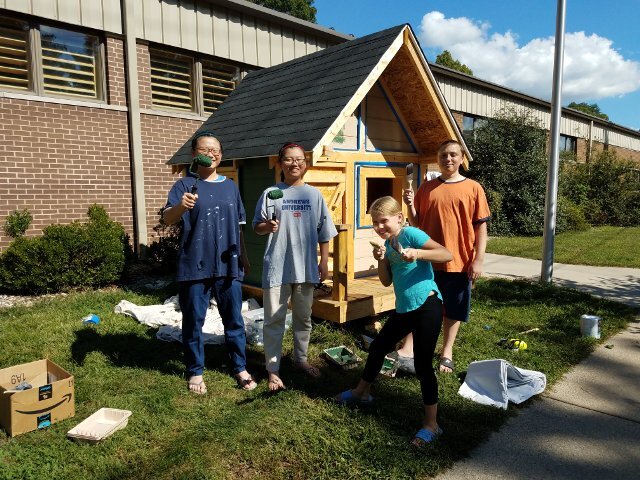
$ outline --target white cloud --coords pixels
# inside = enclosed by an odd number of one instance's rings
[[[446,18],[441,12],[433,11],[423,16],[418,35],[425,52],[439,53],[443,50],[449,50],[454,57],[471,68],[477,77],[548,100],[551,96],[554,49],[554,37],[536,38],[523,45],[519,45],[517,36],[510,31],[490,34],[490,24],[463,17],[457,18]],[[623,95],[640,89],[640,63],[624,59],[613,47],[613,41],[594,34],[587,35],[583,32],[565,33],[564,73],[563,80],[563,102],[592,100]]]

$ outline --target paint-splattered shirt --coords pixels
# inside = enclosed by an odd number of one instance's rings
[[[189,281],[217,277],[227,277],[242,280],[244,273],[241,262],[240,225],[246,223],[246,215],[239,191],[235,183],[222,175],[213,181],[198,181],[198,199],[193,209],[182,214],[182,224],[176,281]],[[189,192],[196,181],[195,177],[185,177],[176,182],[169,193],[167,207],[179,205],[185,192]]]

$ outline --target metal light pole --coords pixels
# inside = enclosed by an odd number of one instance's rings
[[[559,159],[559,134],[560,128],[564,46],[564,33],[566,6],[565,0],[558,0],[557,5],[554,64],[551,111],[550,140],[551,140],[547,176],[545,203],[545,210],[541,275],[541,282],[550,283],[552,279],[553,266],[554,243],[556,219]]]

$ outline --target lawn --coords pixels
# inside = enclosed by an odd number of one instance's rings
[[[621,267],[640,268],[640,250],[638,246],[638,239],[640,235],[640,227],[617,227],[606,226],[602,227],[594,227],[582,232],[568,232],[559,234],[555,237],[554,252],[554,262],[561,263],[583,265]],[[487,246],[487,252],[497,254],[528,258],[542,260],[543,237],[496,237],[490,239]]]
[[[473,403],[457,395],[461,374],[472,360],[503,358],[520,367],[543,371],[552,385],[573,365],[586,357],[594,348],[596,340],[579,337],[579,315],[586,313],[602,316],[603,339],[622,328],[632,317],[632,311],[624,306],[576,292],[538,284],[492,279],[477,282],[471,322],[461,328],[457,344],[457,375],[440,376],[440,423],[446,434],[426,452],[416,452],[407,445],[421,419],[419,384],[414,377],[381,378],[374,389],[376,404],[368,409],[351,409],[332,404],[331,396],[355,384],[361,369],[342,372],[329,367],[318,357],[323,348],[344,344],[366,357],[358,342],[365,324],[357,322],[341,329],[324,323],[315,324],[310,349],[311,361],[322,369],[323,378],[313,381],[292,370],[290,362],[284,360],[281,372],[289,389],[277,394],[268,394],[261,347],[248,347],[249,370],[259,377],[259,387],[251,393],[239,390],[225,368],[223,347],[206,347],[208,395],[201,397],[188,393],[182,375],[181,345],[156,340],[155,331],[112,310],[122,298],[138,304],[158,304],[173,293],[170,288],[160,293],[138,293],[114,288],[45,300],[33,306],[0,310],[0,368],[47,357],[75,375],[76,416],[44,429],[10,439],[0,430],[0,479],[46,478],[101,479],[274,478],[428,478],[453,465],[526,404],[505,411]],[[128,426],[97,445],[78,444],[65,437],[67,431],[102,406],[132,410]],[[499,339],[538,326],[541,331],[523,336],[530,348],[515,353],[496,346]],[[83,325],[80,319],[92,311],[102,317],[98,326]],[[292,351],[291,333],[285,339],[286,354]]]

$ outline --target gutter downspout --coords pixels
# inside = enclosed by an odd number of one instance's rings
[[[134,0],[121,0],[123,31],[125,35],[125,70],[128,113],[129,138],[131,161],[132,187],[134,210],[134,248],[139,257],[143,258],[148,240],[146,217],[146,209],[142,146],[138,72],[134,10]]]
[[[594,123],[591,119],[589,126],[589,141],[587,158],[586,159],[587,163],[589,163],[591,159],[592,155],[593,141],[593,127]]]

